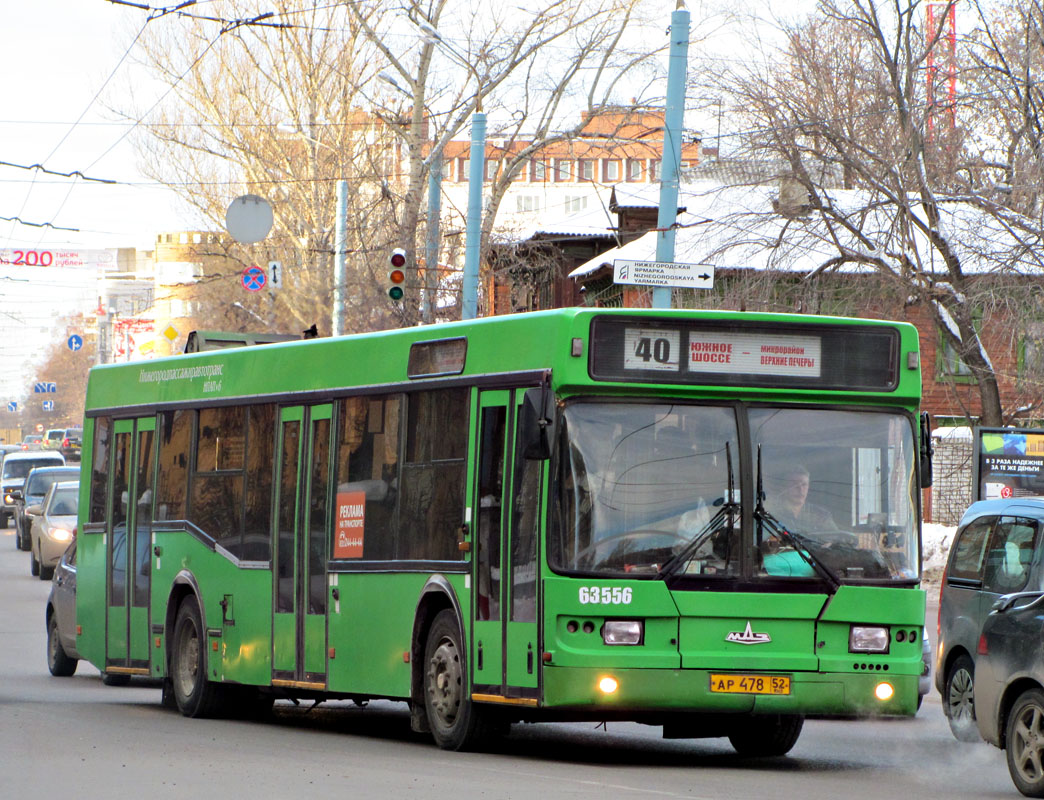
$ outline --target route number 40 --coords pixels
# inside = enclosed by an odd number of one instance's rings
[[[579,590],[579,603],[584,604],[596,604],[609,605],[630,604],[632,599],[632,589],[628,587],[613,587],[581,586]]]

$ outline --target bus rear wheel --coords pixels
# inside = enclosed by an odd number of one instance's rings
[[[735,731],[729,735],[730,742],[739,755],[747,757],[770,757],[786,755],[796,743],[802,730],[804,718],[799,715],[767,715],[750,717]]]
[[[468,695],[466,661],[467,655],[462,642],[456,616],[452,610],[442,610],[435,618],[427,638],[425,649],[423,684],[425,711],[434,740],[439,747],[449,750],[473,750],[481,743],[487,743],[490,737],[502,732],[502,726],[498,726],[492,712],[473,703]]]
[[[179,608],[175,624],[171,657],[171,681],[175,702],[181,713],[188,717],[204,717],[213,715],[220,709],[222,696],[221,687],[209,681],[206,676],[205,633],[197,600],[194,596],[187,596]]]

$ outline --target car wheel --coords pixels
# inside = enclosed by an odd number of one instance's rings
[[[1044,692],[1038,689],[1031,689],[1019,696],[1011,710],[1006,727],[1006,756],[1010,775],[1016,787],[1024,796],[1044,798]]]
[[[769,757],[785,755],[795,745],[803,727],[804,718],[799,715],[767,715],[751,717],[745,720],[738,729],[729,735],[730,742],[739,755],[747,757]]]
[[[30,550],[30,572],[32,576],[39,576],[40,572],[40,563],[36,556],[35,551]]]
[[[503,733],[505,728],[491,711],[472,702],[467,689],[466,653],[463,647],[455,613],[447,609],[440,612],[435,618],[428,635],[425,648],[423,684],[425,711],[434,740],[439,747],[449,750],[469,750],[489,742],[490,738]]]
[[[56,568],[52,566],[48,567],[43,566],[41,561],[39,572],[39,579],[43,581],[49,581],[52,579],[55,569]]]
[[[190,595],[184,599],[178,611],[174,629],[171,658],[171,680],[175,700],[181,713],[188,717],[201,717],[212,716],[220,710],[223,698],[221,687],[206,678],[206,638],[200,610],[196,598]]]
[[[31,540],[29,532],[23,529],[16,534],[16,540],[18,549],[24,551],[30,550],[31,544]]]
[[[947,675],[944,694],[944,709],[953,735],[959,742],[979,742],[980,738],[975,718],[974,699],[974,664],[969,656],[961,655],[952,664]]]
[[[47,625],[47,657],[49,670],[52,675],[58,677],[70,677],[76,672],[78,660],[68,657],[61,644],[55,617],[52,613]]]

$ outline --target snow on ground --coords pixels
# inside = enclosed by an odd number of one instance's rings
[[[939,573],[943,568],[957,527],[925,522],[922,526],[922,570],[926,573]]]

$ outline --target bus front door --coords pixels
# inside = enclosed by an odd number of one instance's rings
[[[479,396],[475,486],[472,514],[475,523],[473,569],[472,636],[473,698],[478,701],[535,706],[538,698],[538,552],[541,490],[545,462],[522,459],[522,446],[517,442],[523,390],[482,391]]]
[[[149,675],[150,650],[149,611],[151,552],[151,529],[153,509],[151,485],[155,467],[155,417],[134,420],[117,420],[114,424],[114,445],[110,454],[111,495],[108,499],[109,511],[106,515],[107,589],[108,602],[106,648],[106,674]]]
[[[327,678],[327,601],[326,574],[330,481],[331,427],[332,405],[283,407],[280,418],[273,580],[273,685],[296,688],[325,689]]]

